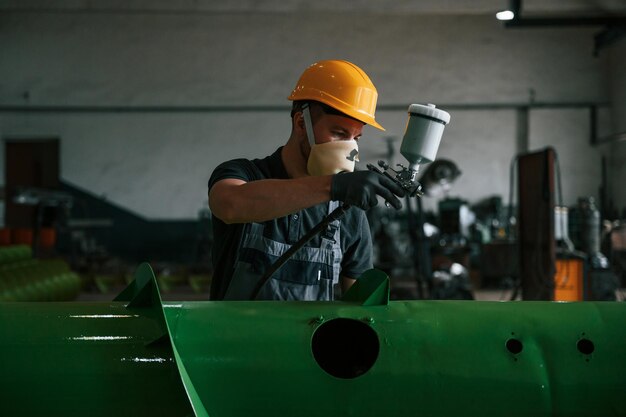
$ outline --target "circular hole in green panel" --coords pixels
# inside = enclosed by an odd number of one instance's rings
[[[577,348],[579,352],[583,354],[588,355],[592,354],[595,349],[595,347],[592,341],[584,338],[577,341]]]
[[[352,319],[339,318],[325,322],[318,327],[312,337],[312,352],[315,359],[321,368],[329,374],[338,378],[347,379],[352,379],[364,374],[373,366],[377,359],[380,347],[377,334],[368,324]]]
[[[506,347],[509,352],[513,354],[517,354],[521,353],[523,349],[523,345],[521,341],[515,338],[511,338],[506,341]]]

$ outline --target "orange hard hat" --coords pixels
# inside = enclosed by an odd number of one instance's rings
[[[384,131],[385,129],[375,121],[375,112],[378,94],[375,87],[365,72],[357,66],[349,62],[341,60],[323,60],[310,65],[303,73],[288,99],[293,101],[302,100],[311,100],[323,103],[355,119]]]

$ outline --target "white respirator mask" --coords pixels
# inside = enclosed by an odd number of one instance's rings
[[[358,160],[358,145],[356,140],[345,140],[316,144],[315,141],[310,113],[308,105],[304,105],[303,112],[305,125],[311,149],[308,159],[307,168],[309,175],[314,176],[332,175],[341,172],[353,172],[355,168],[355,164]]]

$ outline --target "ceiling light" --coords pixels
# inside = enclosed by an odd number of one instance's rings
[[[515,18],[515,14],[513,11],[509,10],[504,10],[497,13],[496,12],[496,17],[498,20],[505,21],[513,20]]]
[[[519,19],[521,16],[522,0],[508,0],[508,7],[496,13],[496,18],[501,21],[510,21],[515,19]]]

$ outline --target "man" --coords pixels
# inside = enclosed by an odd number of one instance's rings
[[[384,130],[374,119],[377,91],[367,75],[357,66],[346,61],[330,60],[314,63],[305,70],[289,98],[292,102],[292,129],[288,142],[269,157],[252,160],[239,159],[220,164],[213,173],[209,182],[209,204],[212,214],[214,239],[213,258],[214,273],[211,288],[211,300],[250,300],[266,270],[291,246],[341,204],[353,205],[340,220],[336,221],[294,254],[261,288],[255,300],[333,300],[335,284],[339,284],[344,292],[361,274],[372,267],[372,246],[369,226],[364,211],[375,205],[379,195],[399,210],[404,190],[384,175],[369,171],[353,172],[358,153],[357,143],[365,123]]]

